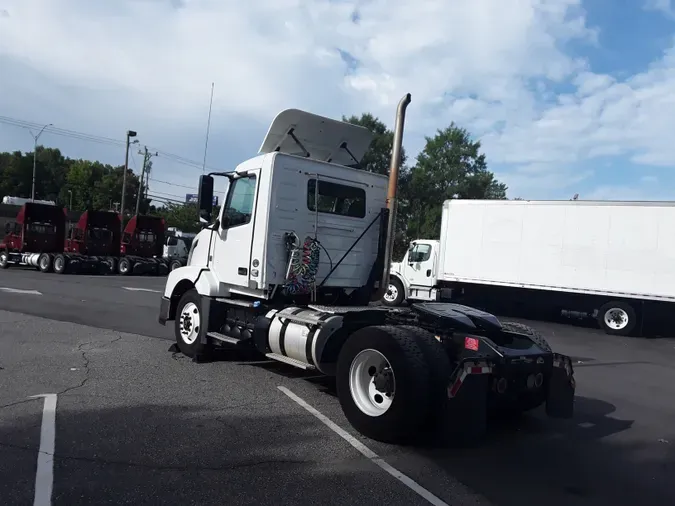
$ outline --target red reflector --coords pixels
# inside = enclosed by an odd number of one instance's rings
[[[469,337],[465,337],[465,349],[466,349],[474,351],[478,351],[479,347],[479,340],[474,338]]]
[[[472,367],[471,370],[471,374],[482,374],[483,372],[483,368],[481,367]]]

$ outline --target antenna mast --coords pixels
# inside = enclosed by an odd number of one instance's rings
[[[208,142],[210,130],[211,115],[212,109],[213,98],[214,90],[214,84],[212,81],[210,102],[208,115],[206,135],[203,162],[203,166],[202,170],[204,174],[205,172],[207,154]]]

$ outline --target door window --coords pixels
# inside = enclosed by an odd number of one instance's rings
[[[431,245],[425,244],[420,244],[413,246],[409,253],[409,263],[420,262],[424,262],[430,259],[432,249]]]
[[[252,217],[256,184],[256,176],[251,176],[235,180],[230,187],[223,215],[223,228],[230,228],[246,224],[250,222]]]

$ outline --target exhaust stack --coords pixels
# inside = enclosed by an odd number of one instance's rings
[[[411,94],[407,93],[400,101],[398,105],[397,110],[391,158],[387,200],[387,207],[389,211],[389,216],[383,270],[379,288],[373,297],[373,301],[380,300],[384,295],[388,287],[390,274],[390,268],[395,236],[395,231],[398,183],[401,160],[401,153],[406,110],[411,101]]]

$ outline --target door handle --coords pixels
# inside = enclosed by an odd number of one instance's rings
[[[241,275],[247,275],[248,273],[248,269],[243,267],[239,267],[238,270],[238,274]]]
[[[426,273],[426,276],[429,277],[431,276],[431,269],[428,269]]]

